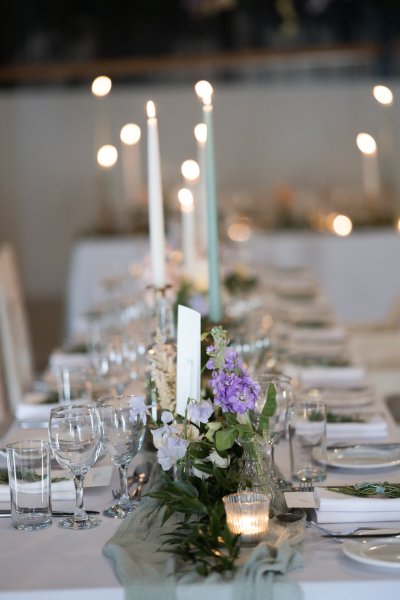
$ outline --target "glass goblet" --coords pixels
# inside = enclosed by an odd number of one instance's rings
[[[270,478],[275,485],[282,488],[289,487],[290,483],[284,480],[276,467],[274,457],[275,451],[275,447],[279,440],[285,437],[287,433],[289,411],[294,402],[293,390],[292,386],[291,379],[283,374],[270,372],[260,375],[258,379],[261,389],[259,396],[254,409],[253,419],[257,425],[260,419],[267,397],[270,386],[274,385],[276,393],[276,409],[274,415],[269,417],[268,442],[270,449]]]
[[[102,521],[87,514],[83,505],[83,484],[85,475],[97,460],[101,447],[101,427],[99,414],[95,405],[91,403],[74,402],[51,410],[49,422],[49,440],[52,451],[59,465],[72,474],[76,492],[76,503],[75,510],[73,515],[59,522],[59,526],[66,529],[90,529],[99,525]]]
[[[141,416],[131,414],[132,402],[135,396],[122,396],[108,396],[98,399],[97,404],[100,416],[102,431],[102,445],[105,453],[118,468],[120,480],[120,495],[118,503],[107,508],[103,513],[106,517],[117,518],[123,518],[138,506],[138,501],[129,497],[127,478],[127,470],[130,463],[142,446],[145,432],[145,422]]]

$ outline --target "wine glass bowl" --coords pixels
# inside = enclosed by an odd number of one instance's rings
[[[83,487],[84,477],[96,461],[101,449],[101,427],[99,414],[95,405],[91,403],[75,402],[51,410],[49,422],[49,440],[52,451],[58,463],[73,476],[76,493],[76,505],[74,515],[59,522],[59,526],[66,529],[88,529],[98,526],[101,521],[94,517],[88,516],[83,506]]]
[[[102,444],[104,452],[118,469],[120,480],[120,495],[118,503],[106,509],[103,513],[106,516],[114,518],[123,518],[138,506],[138,501],[129,497],[127,481],[127,469],[134,456],[138,453],[142,445],[145,433],[145,421],[140,414],[134,415],[132,411],[132,403],[135,396],[122,396],[108,396],[98,399],[97,404],[100,416],[102,432]]]

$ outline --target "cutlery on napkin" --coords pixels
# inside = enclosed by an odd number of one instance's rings
[[[385,437],[388,433],[388,425],[382,414],[378,413],[365,413],[360,416],[360,421],[354,420],[347,422],[329,422],[329,416],[328,414],[327,433],[327,437],[335,440],[346,439],[373,438],[378,438]]]

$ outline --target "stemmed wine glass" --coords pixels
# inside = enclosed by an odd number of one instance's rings
[[[270,476],[274,484],[279,487],[285,487],[290,486],[290,483],[284,480],[276,467],[274,457],[275,451],[275,447],[279,440],[285,437],[287,433],[289,412],[294,403],[294,397],[291,379],[283,374],[270,372],[261,374],[258,379],[261,389],[258,399],[254,408],[254,419],[257,423],[260,417],[268,395],[268,391],[271,385],[274,385],[276,392],[276,409],[274,415],[269,418],[268,443],[270,450]]]
[[[72,516],[60,521],[59,526],[66,529],[90,529],[97,526],[102,522],[97,518],[87,515],[83,505],[83,484],[85,475],[97,460],[101,447],[101,427],[99,414],[95,405],[91,403],[75,402],[51,410],[49,422],[49,441],[54,455],[58,463],[73,475],[76,493],[76,507]]]
[[[120,495],[118,503],[107,508],[103,513],[106,517],[123,518],[137,507],[139,501],[129,498],[127,479],[127,470],[130,463],[142,446],[145,432],[145,421],[142,415],[133,413],[132,409],[134,400],[138,396],[122,396],[108,396],[98,399],[97,404],[100,416],[102,431],[102,445],[105,453],[118,468],[120,480]]]

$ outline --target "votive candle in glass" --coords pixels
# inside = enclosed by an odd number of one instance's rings
[[[245,491],[224,496],[223,499],[226,515],[227,525],[231,533],[235,535],[240,535],[242,544],[256,544],[263,540],[268,532],[269,520],[269,510],[270,500],[267,495],[259,492]]]

